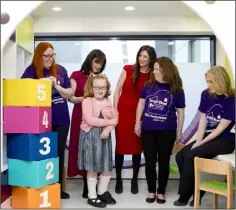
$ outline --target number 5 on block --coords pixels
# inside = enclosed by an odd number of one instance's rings
[[[37,106],[50,107],[51,105],[51,95],[52,87],[51,82],[46,80],[28,79],[7,79],[3,80],[3,105],[6,106]]]

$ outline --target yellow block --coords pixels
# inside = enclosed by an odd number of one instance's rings
[[[3,106],[34,106],[47,107],[51,107],[51,99],[52,85],[50,81],[34,79],[4,79],[3,82]]]

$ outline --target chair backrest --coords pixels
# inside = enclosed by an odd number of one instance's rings
[[[174,146],[172,150],[172,153],[175,154],[179,152],[185,145],[181,143],[177,144],[174,144]]]
[[[207,159],[195,157],[194,162],[194,166],[195,172],[194,170],[195,184],[195,193],[198,188],[199,188],[200,182],[200,172],[204,172],[213,174],[222,175],[226,175],[227,181],[227,196],[231,196],[233,192],[233,185],[232,170],[232,166],[230,162],[225,161],[221,161],[217,160]]]
[[[195,171],[200,171],[204,172],[209,173],[220,175],[230,175],[228,174],[232,173],[232,167],[231,163],[230,163],[226,161],[220,161],[211,159],[207,159],[195,157],[194,162]]]

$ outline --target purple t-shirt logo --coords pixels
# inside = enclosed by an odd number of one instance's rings
[[[155,95],[150,95],[152,96],[147,97],[148,105],[145,115],[146,117],[150,117],[153,118],[154,121],[162,121],[160,122],[166,121],[169,110],[169,108],[172,102],[172,96],[170,92],[166,90],[160,90],[156,92]]]
[[[206,132],[212,132],[218,125],[219,124],[222,117],[222,111],[223,107],[219,104],[214,104],[216,105],[211,106],[209,110],[206,113],[206,121],[207,125]]]
[[[185,96],[183,90],[179,92],[173,93],[170,92],[170,86],[171,85],[167,84],[158,83],[152,86],[145,86],[141,93],[140,98],[145,99],[145,107],[143,112],[142,123],[142,130],[177,130],[177,121],[176,108],[185,108]]]
[[[198,109],[201,113],[205,113],[206,117],[206,128],[205,133],[209,134],[210,133],[217,128],[217,127],[222,119],[228,120],[232,121],[231,122],[227,128],[219,135],[229,135],[231,130],[235,123],[235,96],[227,97],[223,95],[221,95],[213,96],[209,94],[208,90],[203,90],[205,91],[202,91],[200,104]]]

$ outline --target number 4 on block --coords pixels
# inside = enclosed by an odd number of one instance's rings
[[[4,122],[3,127],[3,132],[7,134],[12,133],[34,133],[34,134],[47,132],[51,131],[51,107],[32,107],[10,106],[6,106],[4,107],[3,108],[3,118]]]

